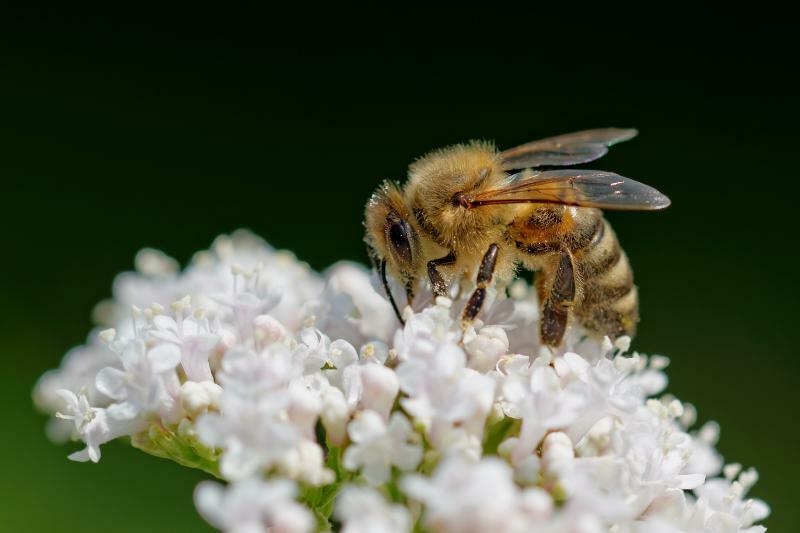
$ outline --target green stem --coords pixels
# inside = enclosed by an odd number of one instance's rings
[[[484,455],[496,455],[499,445],[509,436],[518,433],[519,429],[520,421],[507,416],[493,425],[488,429],[483,448],[484,450]]]
[[[343,468],[341,459],[342,451],[340,447],[329,446],[326,466],[332,470],[336,477],[333,483],[319,487],[307,487],[301,492],[300,500],[308,506],[316,516],[319,530],[324,531],[329,531],[333,528],[331,518],[335,504],[335,500],[345,483],[352,479],[352,475]]]

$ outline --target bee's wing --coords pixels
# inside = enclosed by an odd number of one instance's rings
[[[568,169],[547,171],[537,172],[525,171],[509,176],[505,185],[500,188],[483,192],[464,199],[465,205],[471,208],[489,205],[523,203],[548,203],[575,206],[592,207],[611,210],[653,210],[662,209],[670,205],[670,199],[652,187],[610,172],[592,170]]]
[[[595,160],[606,154],[609,146],[621,142],[626,141],[636,136],[638,132],[634,129],[610,128],[604,128],[581,131],[530,142],[501,152],[503,170],[530,168],[544,166],[566,166],[580,164]]]

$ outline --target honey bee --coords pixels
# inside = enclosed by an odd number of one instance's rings
[[[638,295],[629,262],[602,210],[657,210],[670,206],[670,200],[652,187],[610,172],[579,169],[534,170],[539,167],[568,166],[590,162],[605,155],[611,145],[634,138],[636,129],[606,128],[587,130],[531,142],[500,152],[491,143],[474,141],[433,151],[411,164],[404,187],[386,180],[370,198],[365,209],[366,244],[399,321],[404,322],[387,282],[387,272],[403,283],[410,305],[420,280],[426,276],[435,295],[447,295],[452,282],[473,278],[476,285],[461,315],[464,328],[478,316],[492,282],[502,289],[514,278],[518,265],[534,271],[540,306],[540,338],[545,345],[559,347],[569,324],[575,320],[593,335],[615,337],[634,334],[638,318]]]

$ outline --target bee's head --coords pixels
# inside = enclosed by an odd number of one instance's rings
[[[373,263],[381,276],[390,299],[399,317],[400,313],[390,293],[386,279],[387,272],[401,282],[405,287],[409,303],[411,302],[418,277],[418,273],[423,262],[419,234],[415,227],[416,222],[399,188],[393,183],[386,181],[377,189],[368,202],[365,211],[366,240]]]

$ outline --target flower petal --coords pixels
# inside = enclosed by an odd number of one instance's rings
[[[162,344],[151,349],[148,353],[148,358],[153,366],[153,371],[157,373],[163,373],[174,369],[180,361],[181,357],[181,351],[175,344]]]
[[[125,372],[115,368],[109,367],[105,367],[99,371],[95,379],[95,385],[98,391],[115,400],[122,400],[125,396],[124,384],[125,376]]]

